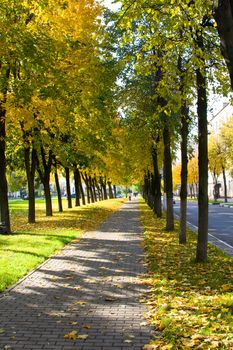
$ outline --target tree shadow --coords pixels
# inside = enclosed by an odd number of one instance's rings
[[[138,219],[138,210],[131,210],[125,209],[116,213],[98,229],[86,234],[79,242],[72,242],[56,255],[52,257],[35,272],[30,275],[8,293],[0,299],[1,312],[0,317],[0,324],[4,332],[0,334],[0,348],[6,345],[10,346],[14,349],[21,349],[25,346],[34,350],[35,344],[44,349],[56,348],[61,349],[94,349],[98,347],[104,349],[130,349],[139,350],[151,339],[151,328],[143,322],[144,307],[140,305],[141,294],[147,291],[140,278],[146,271],[142,263],[144,256],[141,246],[141,231]],[[76,330],[79,334],[87,334],[87,339],[65,340],[64,335]]]

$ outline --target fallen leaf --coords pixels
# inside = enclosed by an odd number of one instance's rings
[[[225,284],[221,286],[221,289],[224,291],[228,291],[232,289],[232,285],[226,284]]]
[[[77,339],[80,339],[85,340],[90,336],[87,334],[81,334],[77,336]]]
[[[143,349],[144,350],[152,350],[159,349],[161,345],[161,343],[157,343],[159,344],[149,344],[144,346]]]
[[[82,288],[79,286],[74,287],[75,290],[80,290]]]
[[[64,338],[70,340],[76,340],[78,337],[77,331],[72,331],[64,335]]]
[[[87,304],[87,302],[83,301],[76,301],[72,304],[79,305],[83,306]]]
[[[196,344],[194,340],[186,340],[188,341],[183,341],[183,343],[182,343],[185,347],[190,348],[195,346]]]
[[[83,328],[87,329],[91,329],[92,328],[91,325],[86,324],[86,325],[83,326]]]

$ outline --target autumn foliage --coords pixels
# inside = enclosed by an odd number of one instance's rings
[[[204,264],[195,263],[195,255],[196,235],[188,229],[188,243],[184,245],[179,245],[177,237],[178,233],[178,225],[176,224],[175,232],[169,233],[165,231],[165,220],[156,218],[146,204],[141,203],[142,214],[141,218],[143,223],[145,236],[145,246],[149,271],[141,283],[149,285],[149,289],[142,301],[149,305],[148,319],[156,331],[156,335],[150,346],[145,346],[145,350],[164,349],[231,349],[233,345],[232,312],[232,301],[231,297],[233,289],[232,279],[233,269],[231,259],[225,255],[213,246],[209,246],[209,260]]]

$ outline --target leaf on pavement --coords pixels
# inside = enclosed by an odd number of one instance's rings
[[[87,302],[79,300],[80,301],[76,301],[72,304],[84,306],[88,303]]]
[[[90,336],[87,334],[81,334],[77,336],[77,339],[85,340]]]
[[[70,340],[76,340],[78,337],[77,331],[72,331],[64,335],[64,338]]]

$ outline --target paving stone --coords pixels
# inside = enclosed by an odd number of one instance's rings
[[[138,303],[146,287],[140,284],[140,276],[145,273],[145,266],[143,265],[144,253],[141,247],[142,235],[142,230],[140,225],[138,204],[136,200],[127,203],[107,220],[98,230],[85,233],[80,241],[71,243],[9,291],[0,297],[0,328],[4,329],[6,333],[0,334],[0,350],[9,345],[11,350],[26,349],[37,350],[50,349],[63,350],[76,349],[91,350],[126,349],[141,349],[150,339],[152,331],[149,326],[141,325],[144,321],[145,305]],[[64,335],[73,331],[80,335],[88,335],[86,340],[79,339],[73,340],[65,339]],[[131,343],[124,342],[129,338]]]

